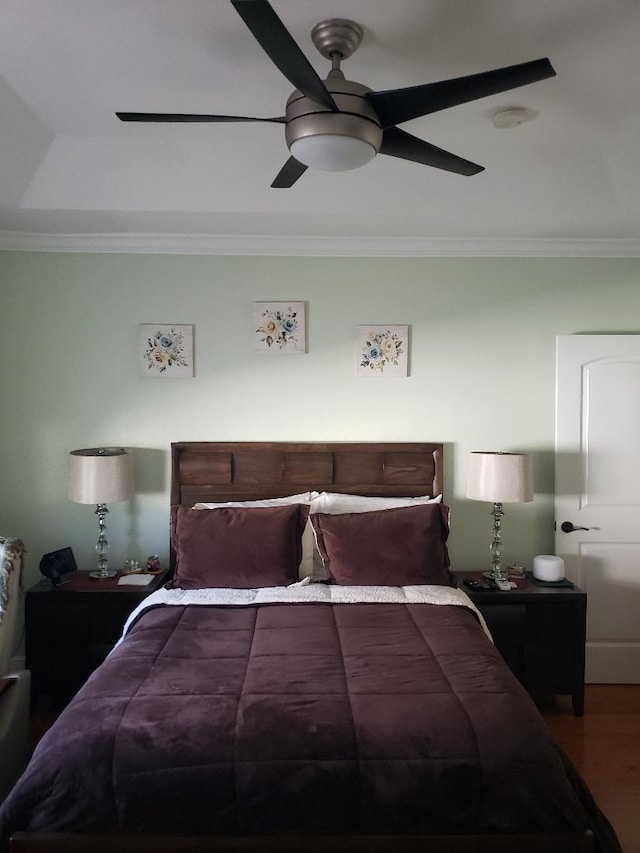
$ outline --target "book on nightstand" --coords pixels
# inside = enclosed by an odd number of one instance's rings
[[[124,575],[118,579],[118,586],[122,585],[143,586],[148,584],[156,575],[149,573],[134,573],[132,574]]]

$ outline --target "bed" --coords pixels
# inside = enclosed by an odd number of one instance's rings
[[[273,851],[534,851],[619,851],[615,835],[572,766],[553,743],[537,710],[493,646],[478,612],[456,584],[447,559],[448,511],[443,500],[443,446],[436,443],[179,442],[172,445],[171,520],[172,580],[132,614],[123,638],[41,740],[24,774],[0,810],[0,849],[19,851]]]

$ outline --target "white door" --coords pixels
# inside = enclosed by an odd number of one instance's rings
[[[575,335],[557,337],[556,411],[556,553],[565,559],[567,577],[587,591],[587,628],[586,681],[594,683],[640,683],[640,335]],[[566,532],[570,525],[580,529]]]

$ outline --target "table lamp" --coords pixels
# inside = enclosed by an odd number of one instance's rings
[[[485,576],[494,579],[505,579],[507,575],[501,564],[503,503],[529,502],[533,500],[533,481],[531,455],[524,453],[480,452],[471,452],[467,475],[467,498],[494,503],[491,514],[493,519],[491,544],[492,566],[489,571],[484,572]]]
[[[98,555],[98,570],[89,574],[91,578],[104,579],[114,577],[117,572],[109,570],[107,557],[108,543],[106,536],[106,527],[107,503],[123,501],[129,498],[133,492],[133,471],[132,456],[122,448],[109,447],[74,450],[70,452],[69,463],[68,498],[74,502],[84,504],[95,504],[99,531],[98,541],[95,547]]]

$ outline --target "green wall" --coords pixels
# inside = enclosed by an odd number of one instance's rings
[[[83,567],[93,567],[97,529],[92,509],[66,500],[66,454],[77,447],[124,445],[136,453],[136,495],[130,502],[111,505],[108,530],[113,564],[157,552],[167,560],[169,445],[174,440],[355,440],[444,441],[446,498],[452,509],[451,554],[455,567],[474,568],[488,560],[489,506],[465,500],[466,455],[470,450],[524,450],[533,452],[537,492],[533,504],[508,506],[504,526],[504,559],[530,564],[532,555],[553,550],[554,337],[559,334],[640,331],[640,260],[620,259],[355,259],[0,252],[2,357],[0,363],[2,462],[0,477],[0,533],[21,536],[29,547],[27,582],[36,581],[41,554],[70,544]],[[153,323],[194,323],[196,369],[194,379],[143,379],[137,371],[137,325]],[[308,353],[300,357],[271,357],[253,353],[251,310],[253,301],[306,301]],[[357,324],[410,324],[410,376],[405,379],[356,379],[354,335]]]

